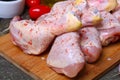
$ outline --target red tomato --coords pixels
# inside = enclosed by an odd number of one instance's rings
[[[29,9],[29,12],[30,18],[35,20],[42,15],[46,13],[50,12],[50,10],[51,8],[45,5],[40,5],[32,7]]]
[[[28,7],[32,7],[40,4],[40,0],[26,0],[26,4]]]

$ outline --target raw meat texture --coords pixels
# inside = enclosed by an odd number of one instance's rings
[[[36,22],[29,20],[25,20],[17,21],[17,18],[20,19],[17,17],[13,17],[15,18],[11,21],[10,28],[10,32],[12,36],[13,40],[13,42],[21,48],[25,53],[37,55],[41,53],[46,50],[46,49],[52,41],[54,39],[55,35],[53,35],[48,29],[47,31],[47,27],[43,27],[40,25],[33,24]],[[16,21],[14,21],[15,19]]]
[[[88,1],[88,5],[91,7],[94,7],[101,11],[109,11],[107,12],[114,10],[118,4],[117,1],[118,0],[86,0]]]
[[[49,14],[43,15],[41,19],[41,17],[39,18],[38,18],[37,22],[40,23],[46,23],[43,25],[48,25],[49,23],[49,27],[53,27],[51,28],[50,28],[53,34],[58,35],[62,34],[64,32],[69,32],[79,30],[80,27],[82,27],[81,19],[80,18],[81,13],[82,15],[82,11],[85,7],[86,9],[87,4],[86,0],[81,0],[79,3],[79,0],[66,0],[68,1],[63,1],[55,3],[52,8]],[[44,17],[44,22],[43,20]],[[51,22],[53,23],[50,23]]]
[[[118,1],[118,5],[112,13],[119,21],[120,23],[120,0],[116,0]]]
[[[114,15],[119,22],[120,22],[120,9],[115,10],[112,14],[113,14],[113,17]]]
[[[71,13],[68,13],[60,17],[54,14],[50,13],[45,15],[44,15],[39,18],[36,22],[36,24],[40,24],[44,27],[45,27],[49,28],[47,29],[50,30],[51,33],[55,35],[59,35],[64,33],[78,30],[82,25],[78,18],[73,15],[75,14]],[[43,19],[40,19],[41,18]]]
[[[98,10],[97,9],[92,7],[88,7],[87,1],[85,0],[71,0],[67,1],[63,1],[55,4],[52,9],[51,12],[51,13],[55,15],[57,13],[58,13],[60,14],[55,16],[59,16],[61,18],[65,13],[65,15],[69,13],[67,12],[72,12],[72,14],[74,14],[78,19],[82,21],[82,26],[94,25],[100,22],[101,20],[100,14]],[[62,21],[64,21],[63,19]]]
[[[72,12],[75,13],[77,17],[78,16],[79,18],[80,15],[82,10],[84,10],[87,7],[87,3],[86,0],[67,0],[67,1],[61,1],[61,2],[58,2],[56,4],[54,4],[51,11],[52,13],[54,13],[54,14],[58,14],[58,16],[62,16],[64,14],[68,13],[68,12]],[[59,14],[61,14],[61,15],[59,15]],[[60,13],[58,14],[58,13]]]
[[[16,22],[21,20],[22,19],[18,16],[14,17],[11,21],[9,26],[10,30],[10,34],[12,35],[13,31],[12,33],[11,31],[11,29],[14,25],[15,22],[16,24]],[[14,45],[17,45],[17,42],[16,44],[15,40],[13,36],[11,36],[11,38]]]
[[[118,5],[117,6],[115,9],[115,11],[119,9],[120,9],[120,0],[117,0]]]
[[[102,51],[102,47],[101,42],[99,37],[99,33],[95,27],[85,27],[81,29],[80,28],[79,34],[80,32],[81,38],[80,42],[82,51],[84,53],[86,61],[89,63],[92,63],[98,60]]]
[[[44,15],[37,19],[37,21],[26,20],[14,21],[14,20],[16,17],[11,21],[10,26],[10,31],[11,35],[13,38],[13,42],[21,48],[25,53],[37,55],[40,54],[45,51],[50,44],[53,40],[55,36],[68,32],[75,31],[79,29],[82,25],[79,17],[81,13],[80,14],[81,8],[81,6],[84,7],[86,6],[86,0],[82,0],[82,1],[78,3],[79,0],[72,0],[68,1],[65,1],[56,3],[55,5],[50,12]],[[54,8],[58,7],[57,8],[57,9]],[[61,4],[62,3],[64,4]]]
[[[67,76],[73,78],[71,77],[75,77],[83,68],[85,63],[83,52],[82,54],[81,50],[79,42],[80,44],[80,37],[78,33],[76,32],[71,32],[69,33],[63,34],[59,36],[56,38],[54,43],[51,49],[49,54],[48,55],[47,59],[47,63],[49,66],[50,67],[58,73],[61,73],[66,75]]]
[[[100,26],[96,28],[99,30],[100,34],[100,39],[102,43],[103,46],[106,46],[112,42],[113,42],[117,41],[120,37],[120,24],[118,20],[110,13],[106,12],[101,12],[101,16],[103,19],[100,25],[98,25]]]
[[[87,26],[91,26],[96,25],[101,22],[102,18],[101,19],[100,12],[99,13],[98,9],[91,7],[90,8],[86,8],[82,11],[82,15],[81,18],[82,24],[84,27]]]

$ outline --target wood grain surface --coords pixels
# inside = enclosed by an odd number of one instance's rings
[[[71,79],[63,75],[59,74],[58,74],[47,66],[46,62],[47,54],[49,53],[49,49],[43,53],[44,54],[38,56],[30,55],[23,53],[23,51],[18,47],[12,44],[10,36],[10,34],[6,34],[8,35],[5,35],[1,37],[0,38],[0,55],[4,57],[15,65],[22,70],[37,80],[37,79],[40,80],[40,79],[45,80],[96,80],[105,73],[113,67],[119,63],[120,63],[120,42],[115,43],[103,48],[103,51],[100,58],[96,63],[92,64],[88,64],[86,63],[85,67],[82,72],[79,73],[76,77]]]

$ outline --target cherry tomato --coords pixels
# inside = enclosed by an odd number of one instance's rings
[[[38,6],[31,7],[29,10],[29,14],[31,19],[35,20],[42,15],[46,13],[50,12],[50,10],[51,8],[45,5],[36,5]]]
[[[40,0],[26,0],[26,4],[28,7],[32,7],[40,4]]]

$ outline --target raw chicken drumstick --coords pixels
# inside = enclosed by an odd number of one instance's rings
[[[47,59],[47,63],[49,66],[50,67],[58,73],[60,73],[64,74],[69,77],[71,77],[71,78],[76,76],[83,68],[85,63],[84,56],[81,50],[80,46],[79,42],[80,44],[80,38],[81,38],[77,32],[72,32],[64,34],[63,34],[59,36],[56,38],[52,47],[49,54],[48,55]]]
[[[98,60],[98,58],[99,58],[102,51],[102,47],[101,42],[99,37],[99,33],[95,27],[85,27],[81,29],[80,28],[79,34],[80,32],[81,38],[80,43],[83,54],[84,53],[86,61],[89,63],[92,63]]]
[[[25,53],[37,55],[40,54],[47,49],[47,48],[53,40],[56,35],[59,35],[64,33],[78,30],[82,25],[80,19],[81,9],[87,5],[84,2],[87,0],[82,0],[80,3],[79,0],[69,0],[67,1],[59,2],[54,5],[53,8],[50,13],[44,15],[40,17],[37,21],[25,20],[20,20],[18,19],[20,18],[16,17],[11,21],[10,26],[9,25],[11,35],[13,39],[13,42],[21,48]],[[61,3],[63,3],[63,7],[62,5]],[[54,8],[58,7],[57,8],[57,9]]]
[[[100,33],[100,39],[102,43],[103,46],[106,46],[112,42],[113,42],[117,41],[120,37],[120,24],[118,20],[110,13],[103,11],[105,12],[101,12],[101,16],[103,20],[102,21],[100,25],[99,24],[99,28],[98,26],[97,28]]]
[[[20,17],[13,17],[15,18],[11,21],[10,28],[10,34],[12,35],[12,39],[13,43],[21,48],[25,53],[32,54],[36,55],[44,51],[45,49],[46,51],[46,49],[54,38],[56,36],[54,35],[48,30],[47,29],[46,27],[40,27],[40,25],[33,24],[36,22],[29,20],[23,20],[19,21],[20,19]]]

